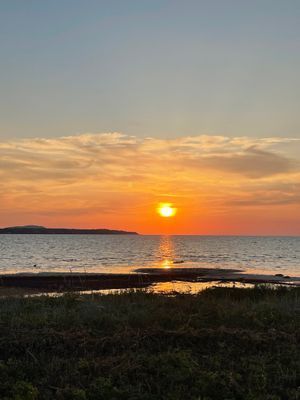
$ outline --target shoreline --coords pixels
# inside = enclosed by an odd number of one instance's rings
[[[23,294],[80,291],[148,288],[156,284],[177,282],[188,283],[214,282],[227,283],[256,284],[272,284],[279,285],[300,286],[300,277],[287,276],[282,274],[258,274],[248,273],[239,269],[192,268],[139,268],[130,273],[30,273],[4,274],[0,276],[0,296],[7,295],[11,293]]]

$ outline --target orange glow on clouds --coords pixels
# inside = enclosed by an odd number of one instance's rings
[[[206,234],[300,234],[300,165],[299,161],[300,139],[286,138],[260,138],[209,136],[182,137],[173,139],[139,138],[118,133],[88,134],[48,139],[42,138],[0,142],[0,226],[28,224],[45,225],[51,227],[75,227],[123,229],[147,233]],[[158,214],[157,206],[163,199],[167,205]],[[176,213],[175,204],[179,211],[174,218],[167,218]]]

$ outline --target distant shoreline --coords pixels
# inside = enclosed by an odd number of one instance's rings
[[[84,229],[62,228],[48,228],[40,226],[19,226],[15,227],[0,228],[0,234],[39,234],[50,235],[54,234],[55,235],[59,234],[80,235],[138,235],[138,232],[133,232],[121,230],[102,229]]]

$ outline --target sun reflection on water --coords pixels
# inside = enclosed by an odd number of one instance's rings
[[[174,262],[175,256],[174,244],[171,236],[161,236],[159,246],[157,252],[157,257],[159,260],[159,265],[161,268],[168,269],[172,267]]]
[[[162,261],[160,265],[162,267],[160,268],[169,269],[173,266],[173,261],[168,259],[166,259]]]

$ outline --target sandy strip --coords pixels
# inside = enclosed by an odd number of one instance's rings
[[[300,285],[300,277],[289,277],[281,274],[271,275],[265,275],[244,273],[242,270],[232,269],[198,268],[139,268],[132,273],[126,274],[100,274],[94,273],[80,274],[71,273],[62,274],[48,273],[0,275],[0,296],[9,293],[27,293],[76,291],[110,289],[145,288],[157,283],[178,281],[187,282],[230,282],[253,283],[268,283],[275,284]]]

